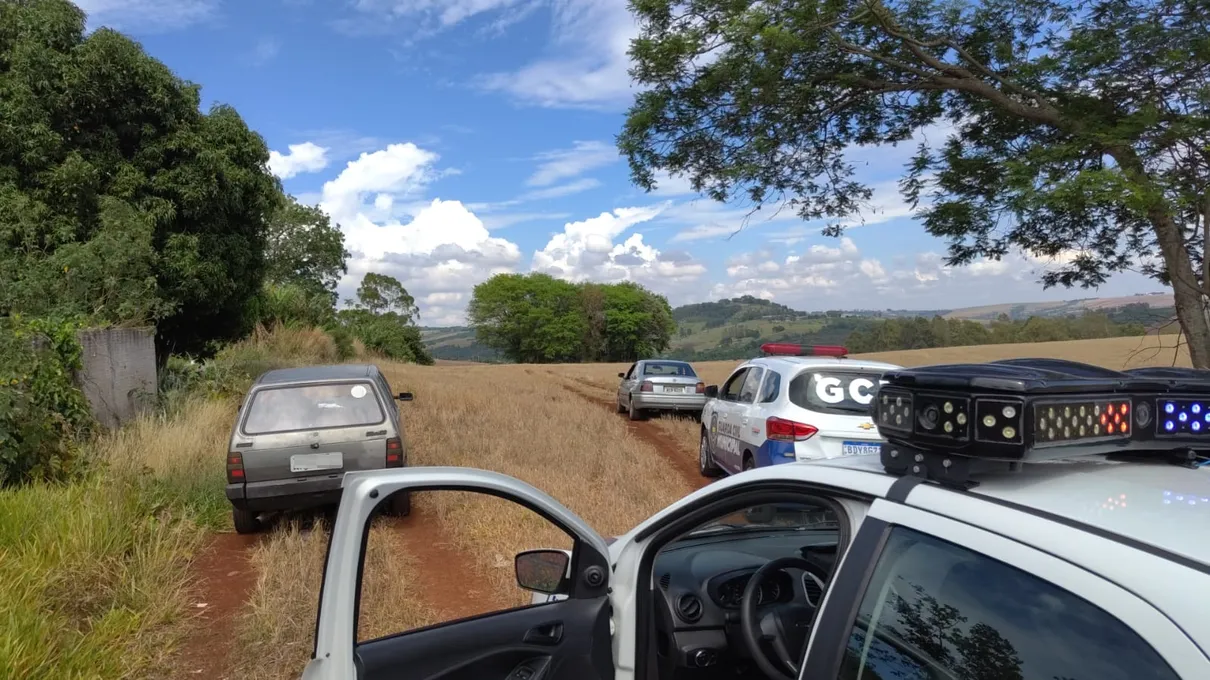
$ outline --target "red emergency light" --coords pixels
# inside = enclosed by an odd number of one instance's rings
[[[767,355],[796,356],[820,356],[844,358],[848,353],[846,347],[831,345],[803,345],[791,343],[766,343],[761,346],[761,351]]]

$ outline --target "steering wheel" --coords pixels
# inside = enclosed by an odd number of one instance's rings
[[[827,574],[815,565],[800,557],[792,556],[771,560],[758,569],[749,579],[743,593],[741,603],[741,630],[746,647],[759,668],[770,680],[797,680],[800,672],[800,660],[809,635],[811,622],[815,612],[815,607],[794,602],[762,605],[758,612],[756,596],[761,584],[771,575],[789,567],[809,572],[825,583]],[[762,645],[762,641],[770,642],[777,659],[771,659]]]

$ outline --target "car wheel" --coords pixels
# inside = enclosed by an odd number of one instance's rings
[[[702,476],[709,478],[714,478],[720,476],[721,470],[714,461],[709,446],[709,441],[707,432],[703,429],[701,435],[701,440],[699,450],[699,471]]]
[[[262,526],[256,513],[245,509],[233,508],[232,513],[233,524],[238,534],[251,534],[259,532]]]
[[[636,408],[633,396],[629,399],[628,416],[631,421],[638,421],[643,419],[643,414],[641,409]]]
[[[389,511],[391,515],[398,517],[405,517],[410,514],[411,506],[410,492],[396,492],[390,499]]]
[[[745,453],[742,463],[742,470],[745,471],[753,469],[756,467],[754,460],[751,454]]]
[[[616,409],[617,413],[625,413],[627,410],[619,397],[617,400]]]

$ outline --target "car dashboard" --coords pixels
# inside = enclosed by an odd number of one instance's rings
[[[676,669],[676,675],[698,676],[708,669],[742,663],[750,656],[742,640],[740,614],[743,593],[752,575],[769,560],[792,556],[801,557],[819,567],[820,573],[832,574],[837,556],[837,530],[796,530],[778,529],[715,533],[699,537],[688,537],[666,547],[655,559],[653,575],[660,597],[656,598],[657,616],[657,649],[663,667]],[[780,572],[765,580],[756,594],[758,605],[795,601],[819,606],[824,585],[814,576],[795,570],[789,573]]]

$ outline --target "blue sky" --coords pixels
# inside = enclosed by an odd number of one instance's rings
[[[635,188],[613,144],[633,95],[625,50],[636,29],[623,0],[80,0],[92,27],[111,26],[133,36],[183,78],[202,84],[204,101],[232,104],[273,149],[271,167],[291,194],[324,208],[343,228],[353,257],[341,290],[347,297],[367,270],[397,276],[418,300],[425,326],[460,323],[473,286],[497,272],[543,271],[572,280],[637,281],[681,304],[752,293],[804,310],[839,308],[939,308],[1159,291],[1159,285],[1131,273],[1117,277],[1098,291],[1041,290],[1037,273],[1052,264],[1023,254],[957,269],[943,266],[944,243],[927,235],[902,202],[894,185],[913,146],[856,149],[849,155],[876,193],[860,224],[839,240],[820,235],[819,227],[770,210],[750,216],[745,206],[720,204],[694,195],[682,178],[666,178],[652,195]],[[930,142],[944,138],[944,129],[925,133]]]

